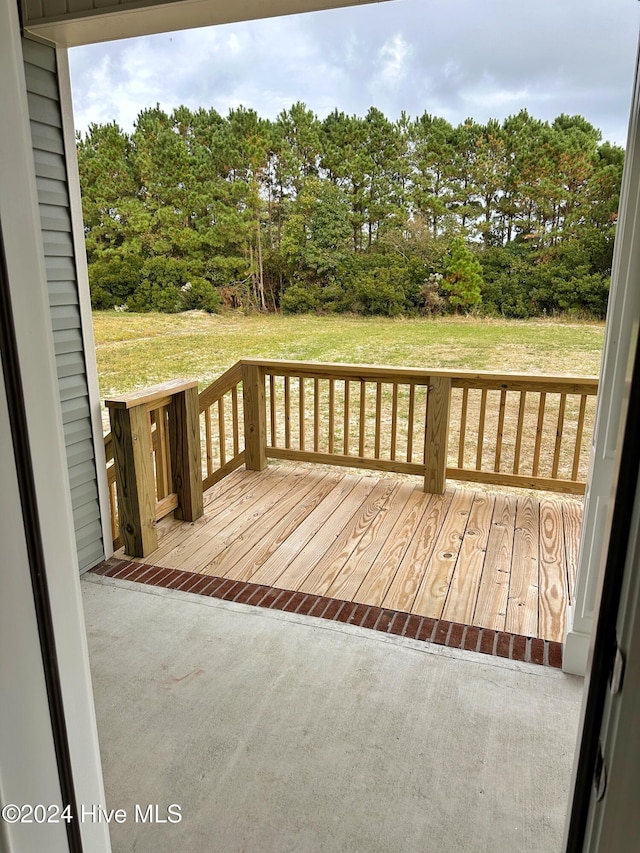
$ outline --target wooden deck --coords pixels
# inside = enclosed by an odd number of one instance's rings
[[[565,609],[573,597],[582,508],[582,500],[448,488],[444,496],[424,494],[421,483],[395,477],[379,478],[319,466],[279,464],[259,473],[238,469],[205,493],[205,516],[190,524],[167,518],[158,523],[159,548],[144,558],[146,563],[321,595],[550,640],[563,641]]]

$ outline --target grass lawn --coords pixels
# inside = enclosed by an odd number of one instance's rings
[[[202,389],[241,357],[257,357],[437,368],[590,375],[598,375],[604,338],[604,324],[550,320],[513,321],[469,318],[405,319],[362,318],[338,316],[243,316],[236,314],[210,315],[197,312],[177,315],[95,312],[93,318],[101,398],[175,378],[197,379]]]

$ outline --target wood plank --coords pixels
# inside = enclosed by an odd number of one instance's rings
[[[513,473],[518,474],[519,470],[523,432],[523,428],[526,405],[526,391],[521,391],[520,396],[517,425],[516,430],[516,439],[514,453]]]
[[[459,432],[458,465],[459,468],[464,468],[465,444],[466,430],[468,401],[468,388],[464,388],[462,396],[460,421]]]
[[[277,514],[277,506],[293,491],[297,491],[300,483],[309,472],[301,468],[288,472],[274,483],[275,477],[269,478],[272,482],[264,491],[256,488],[253,500],[244,503],[242,512],[229,515],[226,510],[220,511],[200,533],[200,545],[196,552],[192,552],[187,559],[182,558],[181,568],[190,571],[200,572],[215,556],[244,534],[256,520],[265,516],[270,519],[272,511]]]
[[[382,547],[377,558],[353,598],[354,601],[380,607],[393,580],[412,539],[421,522],[423,516],[433,497],[424,493],[421,488],[414,486],[408,499]]]
[[[197,388],[198,383],[196,381],[174,380],[173,380],[141,390],[128,393],[117,397],[109,398],[105,400],[105,407],[112,409],[128,409],[144,405],[156,404],[151,408],[157,408],[160,402],[173,395],[191,388]]]
[[[335,423],[335,379],[329,379],[329,397],[328,420],[328,453],[333,455],[334,449]]]
[[[544,500],[540,502],[540,586],[539,609],[539,636],[544,639],[563,641],[567,592],[566,565],[564,550],[564,539],[561,507],[558,501]]]
[[[231,525],[239,519],[246,524],[246,514],[252,512],[265,495],[280,484],[288,475],[290,469],[281,469],[251,480],[249,487],[244,489],[232,499],[224,496],[209,506],[204,524],[187,532],[183,540],[168,548],[160,547],[154,556],[154,562],[160,565],[186,569],[191,565],[191,559],[200,550],[205,550],[210,542],[220,535],[225,528]]]
[[[583,394],[580,399],[579,415],[576,430],[574,453],[571,478],[576,481],[578,477],[584,427],[586,409],[587,397]]]
[[[409,398],[407,420],[407,455],[406,459],[408,463],[412,463],[413,445],[414,419],[415,417],[415,385],[410,383],[409,390]]]
[[[382,383],[377,381],[376,386],[375,411],[374,442],[374,459],[380,459],[381,437],[381,414],[382,392]]]
[[[291,406],[290,381],[290,376],[284,376],[284,400],[285,418],[284,422],[285,428],[285,448],[291,448]]]
[[[424,568],[433,553],[439,531],[446,516],[455,493],[451,490],[442,495],[433,495],[420,521],[420,527],[416,530],[385,596],[382,607],[410,612],[422,580]]]
[[[320,396],[319,381],[316,377],[314,381],[314,451],[318,453],[319,449],[320,423]]]
[[[240,453],[239,440],[239,427],[238,404],[238,386],[234,385],[231,390],[232,420],[234,457]]]
[[[562,507],[567,575],[567,604],[574,604],[576,578],[583,517],[583,505],[576,501],[563,501]]]
[[[366,385],[363,379],[360,383],[359,423],[359,448],[358,453],[360,457],[364,457],[365,453],[365,436],[366,414]]]
[[[532,476],[538,476],[542,437],[543,433],[546,401],[546,392],[540,392],[537,424],[536,429],[536,433],[533,462],[532,467]]]
[[[390,459],[395,461],[396,455],[397,433],[398,409],[398,383],[393,383],[392,400],[392,413],[390,448]]]
[[[350,381],[345,379],[344,386],[343,426],[343,453],[346,457],[349,455],[350,435]]]
[[[205,435],[206,460],[207,470],[207,475],[210,476],[213,472],[212,438],[211,423],[211,411],[209,406],[204,411]]]
[[[397,483],[392,480],[381,480],[376,483],[368,496],[355,513],[352,513],[338,536],[315,564],[313,569],[299,588],[302,591],[326,596],[330,587],[363,540],[366,546],[369,542],[368,532],[374,525],[375,520],[397,487]]]
[[[338,483],[342,475],[337,472],[315,471],[310,469],[294,490],[287,494],[267,512],[260,514],[253,522],[248,524],[241,534],[201,569],[201,573],[248,580],[290,534],[303,522],[306,517],[330,492]]]
[[[514,542],[505,631],[534,637],[538,636],[539,556],[539,501],[530,496],[518,497],[515,525]]]
[[[582,482],[575,482],[571,480],[555,479],[544,477],[519,475],[473,470],[463,470],[456,468],[448,467],[445,472],[448,479],[524,488],[544,490],[565,494],[580,495],[585,493],[586,484]]]
[[[484,432],[486,415],[487,399],[487,390],[483,389],[481,393],[481,397],[478,432],[477,439],[476,468],[479,472],[482,468],[483,449],[484,439]]]
[[[226,463],[226,440],[225,423],[224,400],[224,396],[218,400],[218,424],[219,438],[220,460],[220,467],[223,467]]]
[[[299,590],[303,588],[305,580],[311,573],[318,562],[328,551],[340,536],[345,527],[366,500],[377,482],[371,477],[356,478],[356,482],[340,504],[329,515],[325,515],[322,525],[317,529],[312,537],[308,538],[280,576],[274,585],[282,588]],[[308,519],[312,526],[314,519]]]
[[[496,497],[483,492],[476,492],[474,498],[465,534],[442,613],[444,619],[465,624],[472,624],[478,588],[484,565]]]
[[[506,390],[502,390],[500,396],[498,423],[496,440],[496,444],[494,466],[494,472],[500,472],[504,426],[506,402]]]
[[[306,419],[305,408],[305,380],[301,376],[298,381],[298,408],[299,430],[299,446],[300,450],[305,450],[305,423]]]
[[[433,552],[425,567],[422,580],[412,607],[411,612],[424,616],[441,617],[467,526],[473,500],[473,492],[466,490],[456,490],[449,509],[436,540]]]
[[[374,459],[368,457],[364,458],[357,456],[345,456],[341,454],[318,453],[291,449],[267,447],[266,451],[268,458],[283,459],[299,462],[312,462],[329,465],[385,471],[408,474],[423,474],[424,466],[414,463],[409,463],[396,460]]]
[[[407,483],[396,483],[393,491],[389,492],[387,499],[341,570],[325,593],[331,597],[347,600],[352,600],[376,560],[394,525],[415,488]]]
[[[186,525],[177,520],[163,533],[158,524],[159,543],[158,548],[153,552],[152,559],[155,564],[157,559],[162,559],[183,540],[197,535],[199,528],[207,524],[212,516],[222,507],[235,500],[246,491],[250,490],[260,472],[248,472],[244,470],[233,472],[226,478],[208,490],[204,497],[204,506],[205,514],[196,521]]]
[[[560,459],[561,446],[563,437],[565,409],[566,405],[566,394],[561,394],[560,399],[556,431],[556,437],[551,475],[553,478],[557,478]]]
[[[278,442],[277,437],[276,412],[276,389],[275,376],[271,374],[269,377],[269,395],[270,417],[271,442],[273,446],[277,446]]]
[[[321,503],[307,517],[298,527],[262,565],[258,571],[251,578],[252,582],[268,585],[276,585],[281,588],[296,589],[299,577],[305,575],[304,562],[301,558],[296,566],[295,560],[303,549],[326,524],[333,514],[343,504],[362,478],[347,475],[339,481],[337,485]]]
[[[501,630],[505,627],[510,574],[517,503],[514,497],[498,494],[495,501],[494,510],[485,559],[473,620],[473,625]]]

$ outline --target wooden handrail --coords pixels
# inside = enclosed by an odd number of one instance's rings
[[[269,375],[361,379],[367,381],[409,381],[417,385],[428,385],[432,377],[450,378],[453,388],[506,388],[514,390],[560,390],[570,393],[597,394],[598,378],[593,376],[566,375],[562,376],[524,373],[500,373],[489,371],[452,370],[337,363],[320,363],[286,360],[243,359],[235,365],[252,365],[262,368]]]

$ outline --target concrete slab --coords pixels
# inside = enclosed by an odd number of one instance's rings
[[[348,853],[554,853],[560,851],[583,682],[556,670],[432,646],[345,625],[85,575],[83,593],[108,806],[126,810],[126,822],[111,827],[114,853],[223,853],[343,852]],[[167,806],[180,806],[180,823],[137,822],[150,803],[158,806],[158,817],[167,819]]]

